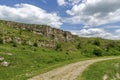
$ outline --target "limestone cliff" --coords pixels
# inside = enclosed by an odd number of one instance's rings
[[[2,23],[9,27],[10,27],[20,30],[26,30],[33,33],[34,34],[40,35],[43,36],[49,40],[43,41],[37,41],[37,42],[39,45],[40,46],[54,47],[55,45],[58,41],[67,42],[73,42],[74,40],[73,36],[70,32],[61,30],[59,29],[53,28],[49,26],[45,25],[41,25],[31,24],[15,23],[17,22],[6,21],[0,20],[0,23]],[[4,41],[8,42],[12,40],[15,42],[19,43],[19,44],[23,42],[21,38],[15,36],[11,38],[10,37],[6,38],[6,35],[4,40],[3,38],[4,42],[6,42]],[[32,45],[33,43],[31,41],[27,41],[27,43]]]
[[[9,26],[12,27],[16,28],[17,29],[21,29],[28,30],[34,33],[42,35],[49,38],[53,38],[56,42],[58,40],[67,41],[72,41],[73,40],[73,36],[70,32],[61,30],[59,29],[53,28],[49,26],[45,25],[41,25],[31,24],[25,24],[19,23],[8,21],[0,21],[0,22],[4,23]]]

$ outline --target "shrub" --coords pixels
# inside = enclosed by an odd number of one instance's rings
[[[81,43],[78,43],[77,48],[77,49],[81,49],[82,47]]]
[[[103,55],[103,51],[99,48],[95,48],[93,51],[93,54],[97,56],[102,56]]]
[[[112,42],[107,43],[106,45],[106,49],[108,52],[110,48],[114,48],[116,45],[116,43],[112,41]]]
[[[97,39],[95,39],[93,43],[94,45],[99,46],[100,46],[100,41]]]
[[[60,51],[62,50],[62,48],[60,43],[57,43],[55,49],[55,50]]]
[[[0,44],[3,44],[4,43],[2,38],[0,38]]]
[[[22,30],[20,28],[19,33],[21,36],[22,34]]]
[[[34,47],[38,47],[38,45],[36,41],[33,45]]]
[[[15,43],[14,42],[12,46],[14,47],[17,47],[17,44]]]
[[[68,55],[69,54],[69,50],[66,50],[66,54]]]
[[[13,44],[12,45],[13,47],[17,47],[18,44],[16,42],[12,41],[9,42]]]

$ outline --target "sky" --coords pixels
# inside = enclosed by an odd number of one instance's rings
[[[0,20],[4,20],[13,21],[30,24],[43,24],[48,25],[52,27],[64,30],[69,31],[73,34],[78,35],[84,37],[99,37],[107,39],[118,40],[120,40],[120,0],[0,0]]]

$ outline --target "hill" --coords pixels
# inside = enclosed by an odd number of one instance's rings
[[[70,51],[76,51],[80,52],[84,55],[90,56],[93,55],[99,56],[106,55],[115,55],[119,54],[120,48],[120,41],[118,40],[108,40],[100,38],[89,38],[79,37],[75,35],[72,35],[70,32],[61,30],[59,29],[53,28],[49,26],[45,25],[27,24],[19,23],[8,21],[6,21],[0,20],[0,40],[1,44],[10,43],[14,44],[13,45],[13,46],[17,46],[17,44],[22,45],[27,45],[36,47],[45,48],[49,48],[60,51],[65,51],[69,52]]]
[[[72,61],[77,61],[75,60],[81,59],[87,57],[105,56],[116,55],[120,55],[120,41],[118,40],[109,40],[98,38],[88,38],[80,37],[73,35],[69,32],[53,28],[49,26],[45,25],[26,24],[13,22],[9,21],[5,21],[1,20],[0,23],[0,80],[13,80],[11,79],[18,80],[23,80],[36,74],[40,73],[58,66],[63,65]],[[30,74],[27,73],[32,73]]]

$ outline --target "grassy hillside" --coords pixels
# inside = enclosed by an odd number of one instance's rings
[[[87,56],[95,56],[112,55],[119,55],[120,53],[120,41],[102,39],[100,38],[86,38],[80,37],[73,35],[73,41],[65,41],[61,40],[63,38],[63,36],[61,36],[61,39],[59,38],[57,39],[59,40],[54,40],[54,38],[50,36],[48,37],[47,37],[43,35],[34,33],[27,29],[17,28],[11,27],[17,25],[21,26],[20,27],[24,26],[24,24],[16,23],[15,22],[13,26],[13,23],[11,22],[10,21],[8,25],[6,21],[0,21],[0,42],[4,44],[5,43],[12,43],[14,46],[18,44],[22,45],[26,45],[38,47],[42,47],[43,46],[38,46],[40,45],[44,45],[43,47],[45,47],[46,49],[45,44],[46,46],[49,45],[55,45],[52,48],[53,49],[59,51],[66,51],[67,53],[71,52],[75,52],[76,51],[82,53],[82,55]],[[29,26],[33,26],[34,29],[34,25],[27,25]],[[58,34],[56,34],[60,37],[60,33]],[[48,48],[51,48],[51,47],[48,46]],[[58,30],[57,30],[58,32],[60,31]],[[53,35],[52,32],[51,35]],[[46,27],[45,25],[44,27]],[[65,34],[61,34],[63,35]]]
[[[63,42],[62,37],[60,40],[60,36],[65,36],[67,35],[60,35],[59,33],[59,40],[54,40],[53,36],[51,37],[47,37],[43,35],[32,32],[30,30],[18,28],[14,28],[12,24],[12,22],[8,22],[11,23],[10,25],[6,24],[6,21],[0,21],[0,80],[25,80],[25,79],[34,75],[40,73],[58,66],[63,65],[69,63],[73,61],[87,57],[105,56],[114,55],[120,55],[120,41],[104,40],[106,39],[96,38],[86,38],[75,36],[71,37],[75,40],[71,41],[68,41],[64,40]],[[22,28],[23,24],[18,23],[14,23],[14,26],[20,25]],[[42,44],[43,45],[55,45],[52,47],[42,46],[38,46]],[[1,64],[4,62],[6,62],[10,64],[7,66]],[[35,26],[33,25],[27,25],[30,26]]]
[[[70,62],[74,59],[78,59],[83,57],[79,54],[81,53],[76,52],[69,54],[65,54],[67,53],[63,51],[59,52],[54,50],[44,48],[40,48],[27,46],[17,45],[17,47],[13,47],[13,45],[11,44],[3,44],[1,45],[0,46],[0,57],[4,57],[4,61],[6,61],[10,63],[9,66],[6,67],[1,65],[0,68],[0,80],[13,80],[11,79],[20,80],[24,80],[24,78],[26,78],[38,73],[39,71],[40,72],[44,71],[43,69],[47,68],[54,67],[56,64],[60,64],[61,62],[61,65],[64,64],[63,62],[67,63],[67,61],[71,61]],[[0,62],[2,62],[1,60]],[[52,66],[53,64],[54,66]],[[38,72],[36,71],[38,70]]]
[[[87,67],[89,68],[85,70],[82,76],[82,79],[77,78],[79,79],[77,80],[120,80],[120,59],[115,59],[117,60],[112,60],[100,62],[94,64],[89,67]]]

